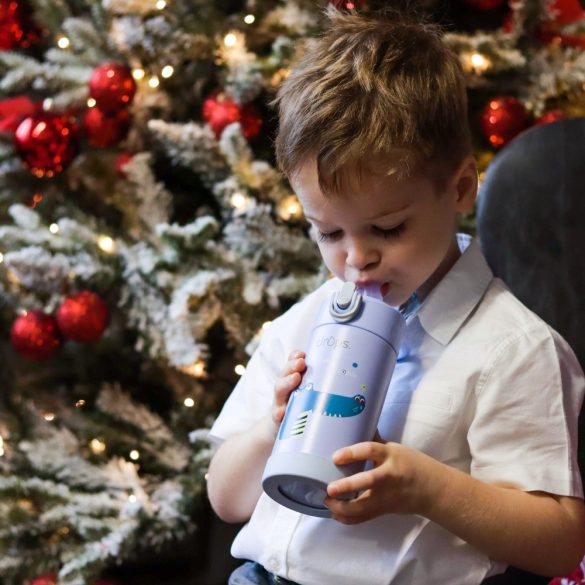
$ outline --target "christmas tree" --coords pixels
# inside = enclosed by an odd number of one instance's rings
[[[0,389],[0,582],[77,584],[94,583],[112,566],[155,553],[203,529],[198,519],[205,504],[205,474],[210,454],[206,431],[263,331],[272,319],[327,278],[291,188],[275,168],[272,146],[275,122],[271,101],[295,58],[325,24],[327,2],[256,0],[102,0],[0,0],[0,320],[2,327]],[[482,173],[496,151],[529,126],[584,114],[585,14],[577,0],[425,0],[418,4],[420,15],[445,25],[445,41],[459,53],[469,79],[470,113]],[[385,4],[358,0],[330,0],[337,10],[377,10]],[[473,216],[465,218],[465,227],[473,232]]]

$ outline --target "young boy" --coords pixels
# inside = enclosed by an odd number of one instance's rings
[[[273,322],[210,432],[220,445],[209,468],[208,494],[215,510],[225,521],[248,521],[232,545],[233,556],[250,560],[233,574],[229,584],[292,582],[307,585],[474,585],[512,565],[544,575],[565,574],[578,565],[585,550],[585,517],[580,476],[576,461],[577,421],[585,387],[583,373],[565,340],[521,304],[490,271],[476,242],[456,234],[457,215],[472,209],[477,189],[477,170],[471,151],[464,80],[457,56],[444,45],[435,26],[398,17],[376,18],[330,11],[331,27],[311,48],[287,80],[279,93],[280,127],[276,145],[279,164],[298,195],[332,279]],[[333,514],[332,520],[306,516],[278,505],[262,492],[261,478],[290,394],[301,380],[308,333],[320,305],[344,281],[379,286],[390,305],[408,307],[415,292],[421,306],[408,320],[404,338],[375,439],[340,450],[332,457],[336,465],[364,459],[373,463],[369,470],[329,484],[327,504]],[[355,490],[360,494],[347,502],[339,497]]]

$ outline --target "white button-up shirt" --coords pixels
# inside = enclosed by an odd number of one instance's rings
[[[538,490],[560,495],[582,496],[582,486],[576,459],[577,421],[585,389],[584,375],[568,343],[512,295],[498,278],[494,278],[476,242],[460,235],[461,257],[426,299],[418,313],[408,320],[405,335],[378,426],[383,440],[403,443],[486,482],[505,482],[527,491]],[[263,493],[249,522],[242,529],[232,545],[233,556],[257,561],[268,570],[304,585],[473,585],[506,568],[425,517],[388,514],[351,527],[335,521],[303,515],[282,507]],[[274,385],[292,349],[305,349],[312,324],[322,302],[341,286],[340,280],[332,279],[273,322],[264,334],[259,347],[212,428],[210,438],[218,442],[247,429],[270,412]]]

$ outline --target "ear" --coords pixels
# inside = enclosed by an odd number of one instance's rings
[[[452,182],[453,192],[456,198],[455,202],[457,213],[467,213],[472,211],[477,196],[478,188],[478,173],[476,159],[472,156],[468,156],[462,162],[453,176]]]

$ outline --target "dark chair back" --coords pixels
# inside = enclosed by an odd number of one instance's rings
[[[534,127],[521,134],[499,152],[490,165],[480,190],[477,221],[480,244],[494,274],[502,279],[520,300],[560,333],[573,348],[581,365],[585,370],[585,118],[576,118]],[[485,585],[545,585],[550,580],[510,568],[506,574],[487,580]],[[581,412],[579,458],[582,475],[585,470],[585,445],[583,417]]]

